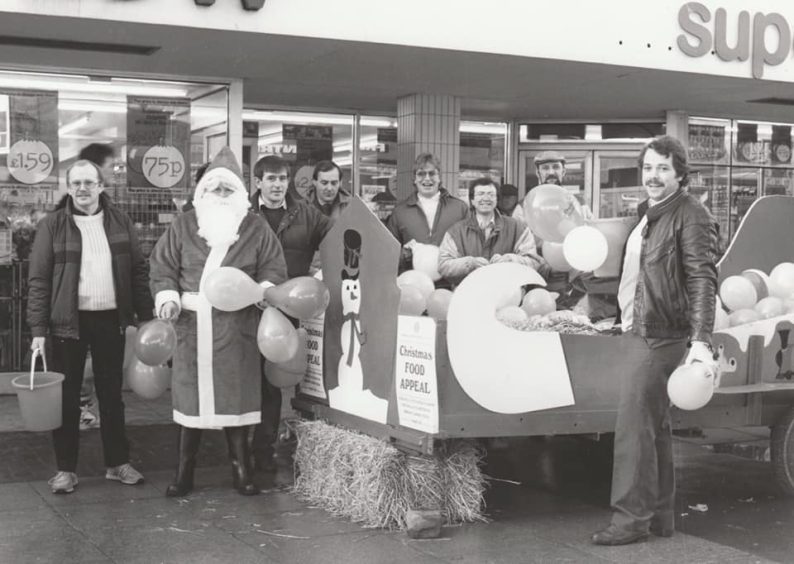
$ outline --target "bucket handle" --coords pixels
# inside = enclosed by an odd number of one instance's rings
[[[48,371],[47,366],[46,357],[41,349],[37,348],[32,351],[31,360],[30,383],[30,391],[34,390],[34,378],[36,359],[37,356],[40,355],[43,363],[44,371],[46,372]]]

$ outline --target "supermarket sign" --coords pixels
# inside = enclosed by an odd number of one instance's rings
[[[792,50],[792,29],[784,16],[777,12],[767,13],[757,12],[751,16],[750,11],[744,10],[730,16],[724,8],[718,8],[713,12],[701,2],[688,2],[680,7],[678,14],[678,23],[684,33],[678,36],[677,45],[682,52],[690,57],[699,58],[712,52],[724,62],[750,62],[753,78],[762,79],[766,66],[777,66],[786,61]]]
[[[241,0],[242,6],[244,10],[251,11],[259,11],[263,6],[266,0]],[[199,6],[211,6],[215,4],[215,0],[194,0],[195,4]]]

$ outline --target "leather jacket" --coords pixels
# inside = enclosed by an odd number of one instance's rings
[[[693,196],[682,188],[666,200],[652,207],[645,201],[638,206],[638,217],[647,214],[647,224],[644,230],[640,258],[640,271],[635,292],[632,331],[641,336],[655,338],[687,338],[691,341],[703,341],[710,344],[714,321],[717,284],[718,225],[708,210]]]

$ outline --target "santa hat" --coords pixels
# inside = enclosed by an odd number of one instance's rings
[[[247,196],[247,191],[242,178],[242,171],[235,156],[229,147],[225,145],[217,154],[213,159],[199,182],[197,183],[194,195],[194,201],[200,200],[206,190],[214,188],[221,181],[225,184],[233,188],[237,191],[241,191]]]

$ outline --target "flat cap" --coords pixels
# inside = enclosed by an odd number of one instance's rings
[[[536,155],[534,159],[534,163],[536,166],[542,164],[552,162],[560,162],[564,164],[566,161],[566,157],[559,152],[555,151],[542,151]]]

